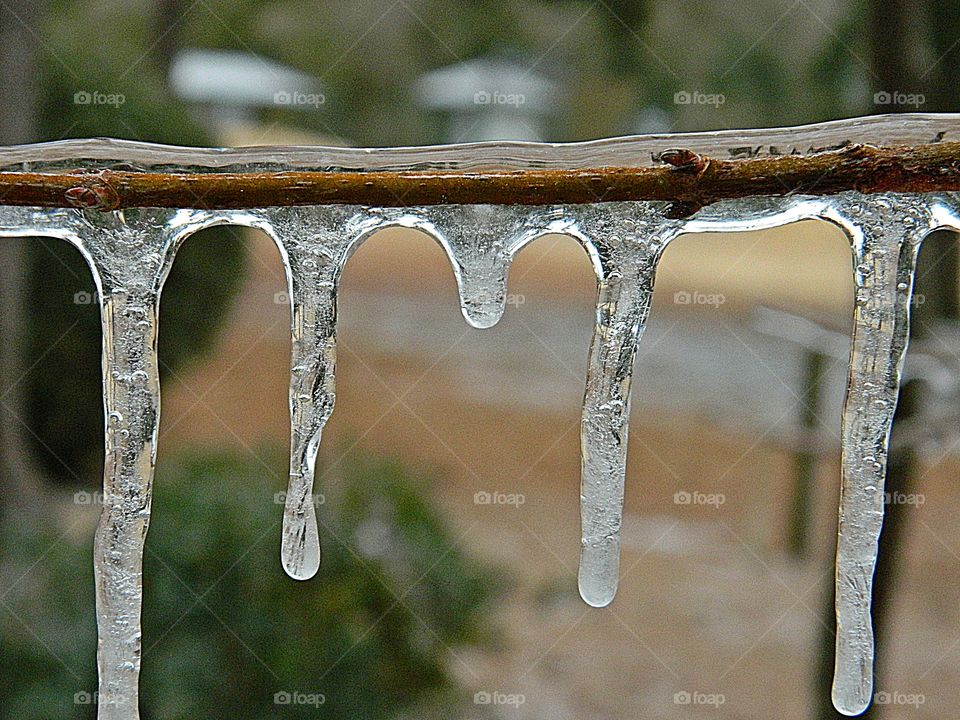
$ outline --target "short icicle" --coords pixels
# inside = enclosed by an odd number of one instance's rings
[[[678,232],[681,223],[664,218],[665,207],[658,203],[610,203],[570,210],[577,219],[578,234],[582,233],[595,248],[598,274],[596,321],[589,357],[587,378],[581,422],[581,552],[578,583],[581,596],[591,606],[604,607],[614,600],[619,580],[620,553],[630,405],[630,386],[636,353],[650,310],[657,261],[666,245]]]
[[[532,213],[530,208],[514,206],[478,205],[450,205],[416,208],[415,213],[423,221],[410,225],[430,233],[443,245],[452,262],[457,280],[462,314],[471,326],[480,329],[493,327],[502,318],[506,302],[507,279],[515,242],[520,235]]]
[[[846,229],[852,240],[855,289],[854,323],[848,386],[842,417],[842,470],[836,572],[836,656],[832,699],[837,710],[846,715],[859,715],[869,706],[873,691],[874,638],[871,617],[872,584],[884,511],[884,487],[889,439],[899,390],[900,374],[909,336],[909,314],[917,252],[924,236],[932,229],[929,201],[912,196],[883,195],[874,197],[844,196],[824,215]]]
[[[290,398],[291,434],[290,474],[284,509],[281,554],[283,568],[293,579],[306,580],[317,574],[322,558],[313,489],[316,462],[323,429],[332,414],[335,400],[336,285],[354,233],[350,223],[351,217],[357,217],[356,208],[333,207],[278,208],[269,212],[274,233],[283,249],[290,281],[292,320],[292,352]]]

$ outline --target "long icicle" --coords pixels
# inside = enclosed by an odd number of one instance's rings
[[[138,684],[141,655],[142,562],[144,542],[149,524],[160,407],[160,394],[157,349],[159,289],[173,256],[165,229],[172,212],[144,210],[108,213],[84,213],[80,235],[81,245],[99,279],[103,348],[105,451],[103,505],[94,545],[99,667],[98,720],[129,720],[138,718]]]
[[[137,689],[141,647],[140,615],[142,602],[142,551],[150,516],[157,419],[159,415],[159,387],[156,354],[157,297],[150,293],[131,293],[121,288],[104,288],[101,306],[103,328],[104,410],[107,419],[103,501],[104,505],[95,537],[95,566],[99,636],[98,657],[100,676],[98,703],[100,720],[136,717]]]
[[[590,350],[581,424],[581,549],[578,583],[581,596],[590,606],[603,607],[613,601],[619,582],[619,568],[630,405],[630,387],[636,352],[648,318],[653,291],[656,264],[665,246],[678,232],[678,222],[665,219],[663,205],[651,203],[613,203],[593,206],[577,224],[595,249],[598,268],[598,288],[595,328]]]
[[[929,202],[910,196],[888,196],[844,198],[838,205],[836,216],[826,215],[847,229],[853,241],[855,296],[854,320],[848,388],[843,411],[842,430],[842,471],[836,570],[836,610],[837,622],[835,672],[832,695],[836,710],[849,716],[863,713],[872,699],[874,642],[871,614],[872,584],[884,511],[884,485],[889,440],[909,333],[909,314],[915,266],[920,242],[931,229]]]

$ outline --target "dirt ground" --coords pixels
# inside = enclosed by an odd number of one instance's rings
[[[620,590],[611,608],[591,610],[577,597],[579,413],[593,310],[594,282],[578,248],[545,238],[512,270],[511,291],[525,298],[491,331],[470,330],[460,317],[450,270],[439,251],[421,238],[408,242],[415,270],[387,272],[392,235],[363,247],[348,267],[341,296],[337,409],[324,437],[318,484],[335,483],[341,453],[352,446],[396,457],[438,479],[433,491],[466,548],[502,566],[515,584],[498,620],[507,627],[507,646],[491,656],[451,649],[451,665],[471,692],[490,692],[483,717],[565,719],[663,718],[802,719],[814,717],[813,676],[832,570],[838,476],[836,396],[824,405],[826,448],[812,499],[812,556],[799,563],[785,553],[785,520],[791,485],[792,406],[788,360],[775,365],[777,346],[753,346],[740,337],[753,298],[700,278],[697,290],[726,289],[730,296],[725,308],[678,308],[670,297],[685,286],[674,272],[663,272],[635,379]],[[273,297],[284,288],[276,252],[261,238],[252,243],[247,283],[216,353],[164,387],[161,452],[193,444],[228,445],[253,453],[264,442],[287,442],[288,308]],[[943,450],[927,456],[919,488],[924,504],[913,507],[895,605],[877,688],[890,694],[883,718],[950,717],[960,685],[960,531],[953,520],[960,501],[957,457]],[[721,270],[732,277],[754,268],[748,237]],[[523,504],[477,505],[477,492],[516,494]],[[711,504],[677,504],[678,491],[723,498]],[[847,268],[827,264],[824,283],[841,288]],[[844,297],[825,304],[842,317]],[[672,341],[683,353],[656,355]],[[842,392],[839,381],[828,383],[832,397]],[[720,341],[715,328],[729,328]]]

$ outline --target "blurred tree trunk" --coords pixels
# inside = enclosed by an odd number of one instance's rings
[[[156,0],[154,16],[155,23],[154,27],[156,38],[155,54],[163,77],[167,76],[173,59],[181,46],[179,28],[188,9],[184,0]]]
[[[925,56],[938,57],[943,64],[951,53],[939,50],[946,43],[953,43],[956,36],[950,23],[944,23],[939,15],[940,6],[928,0],[872,0],[870,27],[871,58],[874,91],[922,93],[929,102],[923,110],[957,110],[955,88],[957,63],[954,59],[938,73],[925,66]],[[911,340],[920,340],[935,321],[958,318],[958,275],[960,271],[960,255],[956,235],[951,232],[936,232],[925,238],[919,258],[914,293],[924,297],[924,303],[913,306],[911,313]],[[873,621],[877,655],[875,663],[875,692],[880,689],[894,690],[884,680],[891,609],[912,505],[891,503],[886,505],[884,525],[879,542],[879,555],[874,578]],[[912,493],[917,471],[917,452],[909,438],[917,437],[910,427],[924,420],[925,386],[923,382],[909,382],[902,387],[893,426],[886,482],[887,493]],[[819,682],[821,708],[819,717],[825,720],[844,717],[832,708],[829,691],[833,675],[834,635],[824,629],[821,644]],[[833,587],[824,614],[825,625],[832,629],[835,624]],[[884,707],[872,705],[861,717],[868,720],[883,717]],[[913,111],[917,108],[894,105],[882,108],[882,112]]]
[[[0,245],[0,376],[0,508],[24,503],[38,491],[41,477],[33,458],[27,429],[24,424],[26,417],[24,376],[28,366],[24,354],[28,295],[27,290],[27,240],[1,240]],[[5,101],[0,104],[0,144],[19,144],[35,140],[35,124],[38,101],[38,79],[34,37],[43,13],[41,0],[22,0],[12,6],[0,4],[0,92]]]

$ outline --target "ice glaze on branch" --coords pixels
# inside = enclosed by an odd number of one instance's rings
[[[220,209],[302,205],[346,204],[385,207],[454,204],[535,205],[595,203],[607,201],[656,200],[673,202],[671,213],[680,218],[716,201],[753,196],[779,196],[791,194],[829,195],[851,190],[867,193],[894,192],[916,193],[960,190],[960,142],[943,142],[905,147],[882,147],[860,144],[814,154],[726,160],[711,158],[680,147],[657,155],[658,167],[607,167],[568,170],[546,169],[495,172],[411,171],[151,172],[112,170],[60,172],[0,172],[0,205],[94,208],[104,210],[138,207],[172,207]]]

